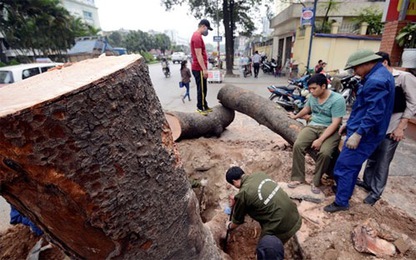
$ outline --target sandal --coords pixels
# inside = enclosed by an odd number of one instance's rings
[[[292,181],[288,183],[287,186],[289,188],[293,189],[300,185],[302,183],[299,181]]]
[[[321,190],[317,187],[312,184],[311,187],[311,189],[312,193],[316,194],[320,194],[321,192]]]

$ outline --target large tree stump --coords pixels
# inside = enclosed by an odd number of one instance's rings
[[[220,106],[213,107],[213,111],[208,114],[207,116],[203,116],[196,112],[192,113],[186,113],[173,111],[171,112],[166,112],[165,115],[170,126],[174,140],[182,139],[195,138],[204,136],[207,137],[214,136],[219,137],[226,127],[234,120],[235,114],[234,110],[218,105]]]
[[[201,221],[196,197],[189,184],[161,107],[150,80],[147,67],[138,55],[108,57],[83,61],[62,69],[49,72],[0,89],[0,194],[44,231],[46,236],[73,258],[88,259],[219,259],[220,255],[211,234]]]

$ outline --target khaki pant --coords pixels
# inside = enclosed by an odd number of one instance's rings
[[[305,159],[306,149],[311,147],[311,144],[325,131],[326,127],[318,126],[307,126],[301,130],[293,147],[293,154],[292,173],[291,180],[296,181],[305,182]],[[333,158],[334,150],[338,148],[340,137],[337,131],[329,137],[323,142],[319,151],[317,154],[317,159],[315,165],[315,172],[313,180],[313,184],[316,186],[320,186],[320,180],[323,173],[327,173],[330,163]]]

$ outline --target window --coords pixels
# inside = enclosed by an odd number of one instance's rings
[[[41,73],[43,73],[47,71],[51,68],[55,66],[48,66],[46,67],[41,67]]]
[[[12,72],[10,71],[0,71],[0,84],[9,84],[14,82]]]
[[[85,20],[93,20],[93,16],[91,12],[85,11],[83,11],[83,16]]]
[[[37,66],[36,68],[32,68],[23,70],[22,73],[22,79],[25,79],[31,77],[35,75],[40,74],[39,68]]]

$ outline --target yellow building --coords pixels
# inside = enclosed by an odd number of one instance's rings
[[[319,59],[328,63],[326,70],[332,70],[343,69],[349,55],[358,49],[366,48],[378,51],[379,49],[381,37],[377,37],[365,36],[366,24],[356,32],[356,24],[354,20],[363,9],[368,8],[382,12],[386,2],[376,2],[365,0],[350,0],[348,1],[338,2],[336,8],[332,8],[328,13],[328,21],[332,28],[327,28],[327,33],[315,33],[313,39],[311,53],[309,61],[309,68],[313,68]],[[282,11],[272,18],[270,26],[274,29],[273,38],[272,57],[279,60],[283,67],[283,71],[290,71],[292,64],[298,64],[299,72],[304,71],[308,62],[309,44],[309,40],[311,36],[311,26],[301,26],[300,19],[304,5],[311,7],[313,6],[313,1],[308,1],[303,4],[297,3],[292,3]],[[317,24],[322,21],[325,16],[328,2],[319,1],[316,10],[316,18]]]

